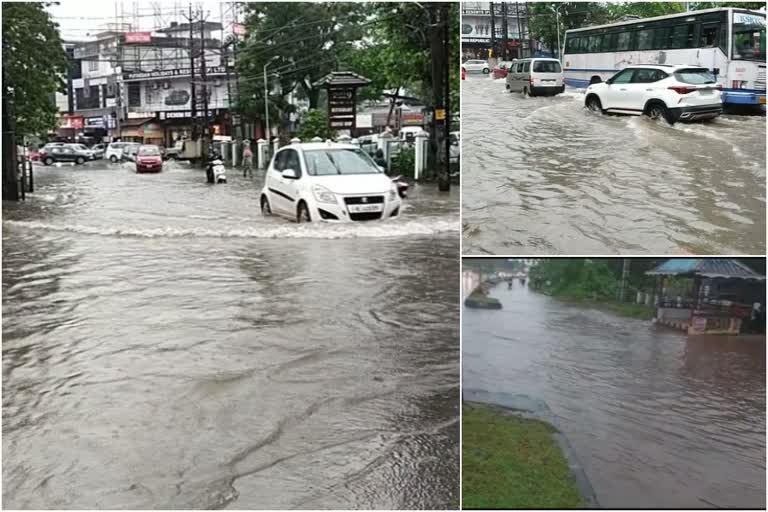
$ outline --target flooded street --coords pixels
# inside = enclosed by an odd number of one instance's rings
[[[257,202],[261,179],[247,180],[231,170],[229,185],[207,186],[203,172],[173,163],[160,175],[134,175],[130,165],[116,166],[96,163],[80,167],[36,168],[35,191],[25,203],[3,205],[3,506],[7,508],[341,508],[446,508],[458,506],[459,459],[458,188],[442,196],[433,185],[413,188],[402,219],[375,224],[303,225],[261,216]]]
[[[766,117],[725,115],[708,124],[668,124],[643,117],[623,117],[594,114],[583,108],[583,93],[570,89],[556,97],[529,98],[505,92],[505,80],[471,76],[462,82],[463,204],[464,254],[761,254],[765,252]]]
[[[570,441],[595,490],[601,508],[766,508],[766,430],[765,337],[689,337],[675,331],[656,327],[647,321],[628,319],[586,307],[567,305],[516,284],[510,291],[505,284],[492,290],[491,295],[501,300],[504,309],[498,311],[463,309],[463,387],[524,395],[547,402]]]

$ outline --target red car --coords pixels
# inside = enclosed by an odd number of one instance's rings
[[[500,61],[493,70],[493,75],[494,79],[502,78],[506,78],[509,68],[513,62],[510,61]]]
[[[161,172],[163,166],[162,155],[159,147],[155,145],[141,145],[138,150],[135,159],[137,173],[146,172]]]
[[[466,78],[466,70],[462,65],[461,70],[461,80],[465,80]]]

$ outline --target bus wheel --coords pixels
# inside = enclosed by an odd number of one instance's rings
[[[598,76],[592,76],[590,80],[590,85],[603,82],[602,81],[602,79]]]

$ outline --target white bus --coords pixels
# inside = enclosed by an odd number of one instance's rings
[[[687,64],[708,68],[716,77],[722,88],[723,104],[766,105],[766,37],[765,12],[751,11],[735,8],[716,8],[571,30],[566,31],[563,65],[566,85],[583,88],[592,83],[604,81],[630,64]]]

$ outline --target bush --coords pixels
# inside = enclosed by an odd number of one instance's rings
[[[323,111],[317,110],[310,110],[303,119],[296,135],[300,139],[305,142],[309,141],[313,138],[318,137],[322,138],[323,140],[335,138],[335,132],[329,128],[327,115]]]
[[[390,174],[397,175],[401,175],[405,177],[412,178],[414,177],[415,158],[415,146],[404,146],[392,159]]]

